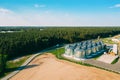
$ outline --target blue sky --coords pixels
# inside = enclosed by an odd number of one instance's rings
[[[0,26],[120,26],[120,0],[0,0]]]

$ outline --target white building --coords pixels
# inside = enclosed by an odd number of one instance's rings
[[[115,43],[113,46],[113,51],[116,55],[117,53],[117,45]]]

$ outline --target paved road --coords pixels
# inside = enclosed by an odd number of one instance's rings
[[[95,66],[97,66],[105,69],[119,73],[120,73],[120,58],[119,61],[115,64],[109,64],[99,61],[93,59],[90,59],[86,60],[83,62],[94,65]]]

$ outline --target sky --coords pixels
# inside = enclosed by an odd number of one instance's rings
[[[0,26],[120,26],[120,0],[0,0]]]

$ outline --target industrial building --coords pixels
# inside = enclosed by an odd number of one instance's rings
[[[104,50],[104,46],[105,46],[102,41],[99,41],[95,42],[91,40],[87,40],[89,41],[83,41],[78,43],[70,44],[69,44],[65,46],[65,51],[64,56],[69,57],[76,59],[82,59],[91,58],[89,57],[94,56],[100,54],[102,50],[103,51]]]

